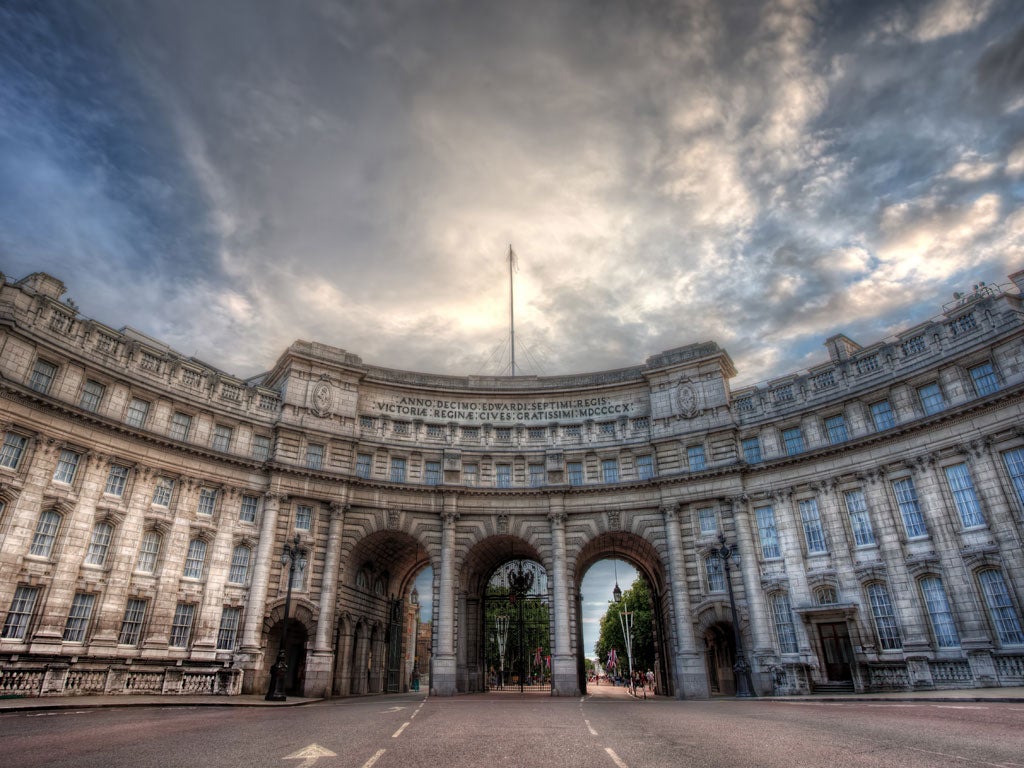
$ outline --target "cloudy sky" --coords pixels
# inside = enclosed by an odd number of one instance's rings
[[[511,242],[519,258],[516,310],[519,365],[547,375],[632,365],[665,348],[715,339],[734,356],[742,385],[824,360],[823,338],[840,331],[866,343],[935,314],[942,303],[978,281],[999,282],[1024,264],[1024,6],[1017,0],[681,2],[412,0],[345,3],[322,0],[13,2],[0,7],[0,266],[11,279],[42,269],[61,277],[83,313],[116,327],[133,326],[226,371],[245,376],[262,371],[297,337],[344,347],[376,365],[461,374],[501,372],[493,358],[507,335],[507,249]]]

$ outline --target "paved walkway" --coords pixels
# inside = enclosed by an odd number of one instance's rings
[[[262,695],[219,696],[211,695],[96,695],[92,696],[17,697],[0,698],[0,713],[13,711],[80,710],[101,707],[179,706],[238,707],[296,707],[323,701],[319,698],[290,697],[284,702],[267,702]],[[830,702],[846,702],[853,703],[871,701],[1003,702],[1024,703],[1024,687],[993,688],[837,695],[832,694],[822,695],[763,697],[747,701]],[[602,686],[589,686],[588,691],[593,696],[630,696],[626,687]],[[410,692],[409,696],[422,697],[422,692]],[[731,696],[720,700],[734,700]]]

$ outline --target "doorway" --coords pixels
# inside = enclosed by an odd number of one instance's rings
[[[824,666],[827,679],[833,682],[843,682],[852,681],[852,663],[853,655],[847,622],[818,623],[818,632],[821,644]]]

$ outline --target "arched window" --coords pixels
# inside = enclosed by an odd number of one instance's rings
[[[887,588],[882,583],[872,583],[866,588],[879,641],[880,648],[884,650],[896,650],[902,648],[902,643],[891,599]]]
[[[831,586],[823,586],[815,589],[815,598],[818,605],[832,605],[838,602],[835,588]]]

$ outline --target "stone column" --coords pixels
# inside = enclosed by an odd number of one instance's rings
[[[455,615],[455,529],[459,516],[457,510],[457,498],[452,494],[446,494],[444,498],[444,509],[442,513],[441,567],[440,572],[437,617],[438,625],[435,635],[436,646],[433,656],[433,665],[431,677],[431,691],[434,695],[449,696],[456,694],[456,661],[454,643]]]
[[[276,529],[280,505],[287,499],[280,495],[267,493],[264,498],[260,536],[256,554],[252,580],[249,591],[238,658],[244,671],[243,690],[253,693],[256,673],[263,659],[263,652],[261,646],[261,632],[265,614],[270,571],[275,554],[276,540]]]
[[[330,519],[322,580],[319,598],[319,612],[313,649],[307,660],[304,695],[312,697],[326,697],[331,695],[331,671],[334,664],[334,650],[332,646],[332,640],[340,564],[340,553],[344,516],[349,505],[335,501],[327,505],[330,513]]]
[[[676,698],[706,698],[710,697],[704,651],[698,649],[692,622],[678,509],[678,505],[669,504],[662,507],[667,537],[669,561],[669,586],[671,593],[675,642],[673,663],[676,682],[675,691]]]
[[[553,577],[554,645],[552,656],[552,694],[562,696],[578,696],[580,692],[577,674],[575,654],[570,639],[569,602],[565,545],[565,523],[567,518],[561,497],[554,496],[550,498],[550,509],[548,517],[551,526]]]
[[[748,511],[746,497],[728,500],[732,507],[736,538],[740,557],[746,605],[753,647],[751,651],[755,656],[761,654],[774,655],[774,646],[764,598],[761,590],[757,551],[753,539],[751,517]]]

